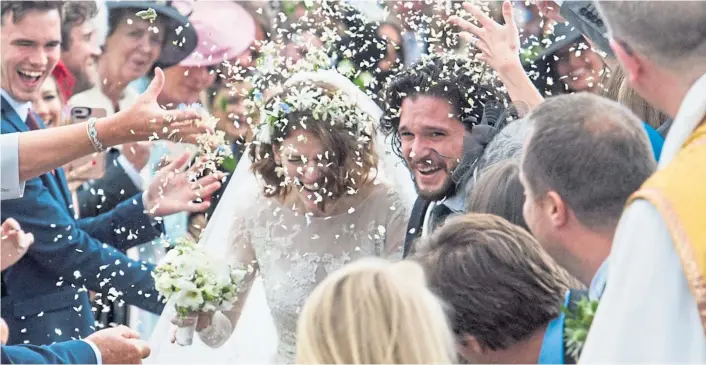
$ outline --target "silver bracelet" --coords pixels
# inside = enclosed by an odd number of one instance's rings
[[[106,150],[102,143],[98,140],[98,134],[95,126],[96,122],[96,118],[90,118],[87,123],[87,127],[86,129],[89,140],[97,152],[103,152]]]

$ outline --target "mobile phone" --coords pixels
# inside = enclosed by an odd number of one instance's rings
[[[106,117],[107,113],[105,109],[101,108],[79,107],[73,107],[70,113],[71,123],[77,123],[84,122],[92,118],[102,118]]]

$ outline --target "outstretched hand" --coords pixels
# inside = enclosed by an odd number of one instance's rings
[[[519,31],[514,19],[512,4],[508,0],[504,0],[502,7],[502,11],[505,24],[501,25],[497,23],[486,14],[479,7],[467,2],[463,3],[464,8],[479,22],[482,27],[477,26],[468,21],[457,16],[453,16],[448,20],[463,30],[460,34],[460,36],[481,52],[477,57],[481,60],[487,63],[495,70],[500,73],[516,65],[521,63],[519,58],[520,46]]]
[[[161,217],[184,211],[189,212],[200,212],[209,208],[211,203],[202,199],[208,197],[220,188],[220,181],[223,177],[223,173],[216,172],[197,179],[207,159],[203,158],[186,171],[184,169],[190,158],[188,151],[172,162],[161,168],[156,174],[154,180],[143,196],[145,208],[151,217]],[[195,201],[202,198],[200,202]]]
[[[196,121],[201,120],[201,116],[196,110],[166,110],[158,104],[157,99],[164,86],[165,76],[161,68],[156,68],[154,77],[147,89],[138,99],[136,103],[130,108],[120,112],[116,115],[121,117],[121,127],[128,131],[135,137],[130,140],[137,141],[152,139],[167,139],[179,142],[196,143],[198,135],[213,131],[212,129],[203,125],[197,125]]]

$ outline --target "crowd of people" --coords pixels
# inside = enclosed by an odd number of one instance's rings
[[[273,362],[330,364],[660,362],[706,362],[706,229],[702,221],[706,206],[706,8],[698,2],[556,1],[474,3],[451,1],[240,1],[218,0],[140,1],[2,1],[2,132],[1,363]],[[183,240],[195,242],[247,271],[232,310],[180,314],[159,295],[152,272],[166,253]],[[174,343],[178,328],[195,327],[197,336],[189,347]],[[273,324],[274,338],[260,338],[265,323]]]

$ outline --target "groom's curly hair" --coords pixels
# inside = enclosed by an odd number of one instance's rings
[[[401,157],[401,142],[399,132],[401,109],[404,99],[420,96],[434,96],[448,101],[452,109],[455,118],[465,125],[468,131],[482,119],[485,102],[496,101],[506,105],[509,98],[505,92],[504,87],[495,73],[485,62],[479,61],[471,57],[465,58],[441,55],[432,55],[424,58],[414,65],[391,78],[383,93],[384,115],[380,123],[380,128],[382,132],[391,137],[392,150]]]

